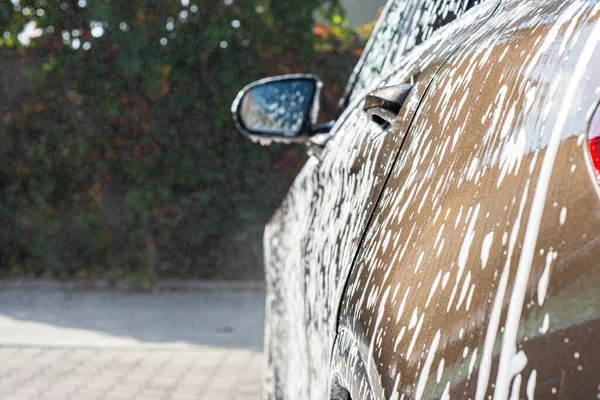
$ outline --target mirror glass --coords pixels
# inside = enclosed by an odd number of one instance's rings
[[[268,135],[282,135],[286,137],[295,137],[300,135],[303,131],[311,113],[311,109],[316,89],[316,81],[309,79],[287,79],[289,80],[273,81],[258,85],[248,90],[242,99],[239,110],[239,117],[245,128],[253,133]]]

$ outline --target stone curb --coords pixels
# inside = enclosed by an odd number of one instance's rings
[[[93,281],[85,280],[62,281],[47,279],[9,279],[5,280],[0,280],[0,290],[48,291],[142,291],[136,285],[123,282],[112,284],[106,280],[97,280]],[[181,280],[159,280],[151,291],[155,293],[170,292],[265,292],[266,284],[262,281],[227,281]]]

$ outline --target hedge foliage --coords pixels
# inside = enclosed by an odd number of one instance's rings
[[[264,225],[281,200],[304,161],[303,148],[279,146],[264,148],[249,142],[236,133],[231,121],[229,107],[238,90],[258,77],[307,71],[319,75],[325,81],[324,118],[332,115],[364,40],[347,26],[337,1],[309,0],[1,0],[0,5],[0,61],[2,68],[0,111],[0,277],[15,276],[128,280],[149,288],[157,278],[258,278],[262,276],[261,240]]]

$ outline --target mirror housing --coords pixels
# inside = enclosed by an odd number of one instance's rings
[[[315,126],[319,110],[319,102],[322,83],[317,76],[304,74],[293,74],[263,79],[250,84],[240,91],[232,106],[232,115],[238,129],[243,135],[254,141],[263,144],[269,144],[273,142],[286,143],[307,143],[310,137],[323,131],[323,127]]]

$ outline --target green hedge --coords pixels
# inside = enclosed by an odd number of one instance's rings
[[[321,0],[250,1],[236,0],[24,0],[0,3],[0,61],[5,67],[1,81],[8,90],[0,101],[0,277],[19,276],[128,280],[149,288],[157,278],[260,278],[262,274],[262,227],[282,199],[304,160],[303,148],[279,146],[263,148],[243,139],[232,126],[229,110],[232,99],[242,86],[264,76],[295,72],[314,72],[325,80],[324,118],[333,114],[345,82],[359,54],[363,39],[349,29],[337,4]]]

